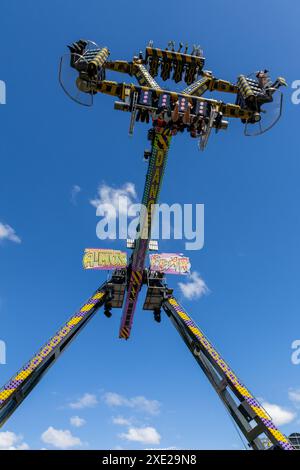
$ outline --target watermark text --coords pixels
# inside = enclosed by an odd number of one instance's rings
[[[291,99],[293,104],[298,105],[300,104],[300,80],[295,80],[294,82],[293,80],[291,87],[295,90],[292,94]]]
[[[300,365],[300,338],[299,340],[295,340],[293,341],[291,346],[293,350],[293,352],[291,356],[291,362],[295,365]]]
[[[6,85],[4,81],[2,80],[0,80],[0,104],[5,105],[6,103]]]
[[[2,340],[0,340],[0,365],[5,365],[6,363],[6,345],[4,341]]]
[[[153,204],[148,207],[141,204],[132,204],[128,205],[128,201],[126,197],[120,197],[117,204],[112,204],[106,203],[97,205],[96,215],[102,219],[97,223],[96,231],[97,237],[101,240],[109,239],[114,240],[118,239],[122,240],[140,238],[144,239],[185,240],[185,250],[199,250],[203,248],[204,244],[204,204],[182,204],[175,203],[171,205],[165,204]]]

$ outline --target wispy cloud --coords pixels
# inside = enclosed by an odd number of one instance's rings
[[[161,436],[154,427],[130,427],[126,433],[121,433],[119,436],[120,438],[128,441],[139,442],[145,444],[153,444],[155,445],[160,443],[161,437]]]
[[[59,449],[69,449],[73,447],[77,447],[82,445],[81,439],[73,435],[69,430],[63,430],[55,429],[54,427],[50,426],[46,431],[41,434],[41,439],[44,443],[49,444]]]
[[[144,450],[153,451],[157,450],[161,451],[166,450],[164,451],[173,450],[179,450],[178,447],[174,446],[168,446],[170,447],[160,448],[147,448]]]
[[[7,432],[0,432],[0,450],[28,450],[29,448],[28,444],[25,442],[23,442],[23,437],[20,435],[14,434],[16,433],[9,431],[5,431]]]
[[[70,419],[70,424],[73,426],[78,428],[84,426],[86,423],[86,421],[78,416],[72,416]]]
[[[103,397],[104,402],[109,406],[114,407],[127,407],[153,415],[159,414],[161,405],[157,400],[149,400],[143,396],[139,396],[128,398],[117,393],[111,392],[106,392]]]
[[[123,426],[130,426],[131,424],[131,420],[129,419],[127,419],[121,416],[117,416],[119,417],[113,417],[112,420],[113,424]]]
[[[300,389],[290,389],[288,393],[289,398],[292,402],[297,408],[300,407]]]
[[[264,401],[263,400],[262,405],[267,412],[271,417],[273,421],[276,426],[281,426],[289,423],[293,421],[296,417],[296,413],[292,411],[278,405],[269,403],[269,402]]]
[[[184,297],[188,299],[188,300],[192,300],[197,299],[210,292],[205,282],[201,277],[197,271],[193,271],[188,277],[188,278],[187,282],[179,282],[178,285]]]
[[[126,215],[130,206],[136,202],[137,196],[134,183],[128,182],[119,188],[115,188],[103,183],[98,188],[96,197],[94,199],[90,200],[90,204],[97,209],[101,206],[105,207],[107,214],[107,218],[114,218],[116,214],[122,215]]]
[[[15,231],[10,225],[6,224],[4,224],[0,222],[0,242],[6,240],[13,241],[11,242],[17,243],[21,243],[21,238],[17,235]]]
[[[71,190],[71,200],[72,204],[76,205],[77,203],[77,198],[79,194],[81,191],[81,187],[78,185],[73,185],[72,189]]]
[[[73,409],[77,409],[90,408],[95,406],[99,403],[98,402],[96,395],[88,393],[86,393],[76,401],[69,404],[69,407]]]

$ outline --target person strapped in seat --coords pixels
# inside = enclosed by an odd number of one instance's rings
[[[206,129],[206,125],[209,120],[210,112],[210,107],[208,103],[204,101],[199,101],[197,100],[194,108],[194,112],[195,116],[191,118],[191,123],[189,127],[190,136],[193,138],[197,138],[201,136],[205,130]]]
[[[139,94],[138,101],[138,105],[139,105],[136,116],[136,121],[144,122],[149,123],[150,119],[150,116],[149,109],[152,105],[152,91],[150,90],[141,90]]]
[[[154,106],[156,107],[157,105],[157,109],[152,113],[153,125],[154,127],[161,128],[167,127],[167,126],[171,120],[171,116],[170,95],[168,94],[164,94],[160,95]]]
[[[183,132],[185,128],[189,127],[191,123],[191,109],[193,108],[193,104],[187,98],[183,97],[179,97],[178,101],[176,102],[172,112],[171,117],[170,127],[173,135],[176,135],[178,131]]]

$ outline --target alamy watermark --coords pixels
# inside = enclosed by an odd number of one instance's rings
[[[4,81],[0,80],[0,104],[4,105],[5,103],[6,105],[6,85]]]
[[[296,365],[300,365],[300,339],[296,340],[294,340],[291,345],[291,347],[293,351],[291,355],[291,360],[292,364]],[[294,90],[291,97],[291,100],[293,104],[298,105],[300,104],[300,80],[294,80],[292,83],[291,88]]]
[[[295,91],[292,93],[291,100],[293,104],[298,105],[300,104],[300,80],[297,80],[293,81],[291,86]]]
[[[2,340],[0,340],[0,365],[2,365],[6,364],[6,345],[4,341]],[[6,85],[4,81],[2,80],[0,80],[0,104],[2,105],[6,104]]]
[[[0,365],[5,365],[6,363],[6,343],[2,340],[0,340]]]
[[[199,250],[203,248],[204,244],[204,204],[179,204],[175,203],[171,205],[165,204],[153,204],[148,208],[141,204],[128,204],[128,199],[120,196],[114,204],[108,203],[102,203],[97,206],[96,215],[102,219],[97,223],[96,232],[98,238],[102,240],[109,239],[118,239],[122,240],[140,238],[144,239],[185,240],[185,250]]]
[[[291,345],[293,352],[291,356],[291,362],[295,365],[300,365],[300,339],[298,340],[294,340]]]

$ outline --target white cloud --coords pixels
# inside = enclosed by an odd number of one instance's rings
[[[165,450],[163,451],[174,450],[180,450],[175,446],[169,446],[171,447],[161,448],[147,448],[144,450],[153,451],[158,450],[160,451]]]
[[[131,425],[131,421],[130,420],[125,418],[121,416],[117,416],[119,417],[113,417],[112,420],[113,424],[124,426],[129,426]]]
[[[152,415],[155,415],[159,413],[161,404],[156,400],[150,400],[142,396],[138,396],[130,398],[127,398],[117,393],[111,392],[106,392],[103,397],[104,401],[108,406],[117,407],[128,407],[134,409],[138,411],[142,411]]]
[[[149,400],[147,399],[143,396],[137,396],[132,398],[131,397],[130,401],[132,408],[135,408],[141,411],[143,411],[152,415],[157,415],[160,411],[160,403],[156,400]]]
[[[30,449],[28,444],[26,442],[22,442],[24,443],[18,444],[15,448],[15,449],[12,448],[11,450],[28,450]]]
[[[275,425],[277,426],[281,426],[287,424],[291,422],[295,419],[296,415],[296,413],[291,411],[276,404],[272,404],[268,402],[265,401],[261,403],[264,409],[265,409],[272,419]]]
[[[72,204],[76,205],[77,201],[77,197],[78,195],[81,191],[81,187],[78,185],[73,185],[72,189],[71,190],[71,200]]]
[[[94,394],[86,393],[84,395],[75,402],[70,403],[69,406],[70,408],[75,409],[80,409],[93,407],[97,405],[98,403],[98,401],[95,395]]]
[[[209,293],[209,290],[204,280],[202,279],[197,271],[193,271],[188,277],[188,281],[184,283],[179,281],[178,285],[184,297],[190,300],[196,299],[201,297],[204,295]]]
[[[299,407],[300,405],[300,389],[290,389],[288,393],[289,397],[289,398],[293,403],[295,406]]]
[[[15,433],[10,431],[5,431],[7,432],[0,432],[0,450],[28,450],[29,448],[28,444],[26,442],[22,442],[23,438],[21,435],[16,435]]]
[[[119,435],[120,438],[129,441],[139,442],[145,444],[159,444],[161,439],[160,435],[155,428],[151,427],[139,427],[141,428],[130,427],[126,433],[123,433]]]
[[[113,392],[106,392],[103,398],[106,404],[110,406],[128,406],[128,399],[127,399],[121,395]]]
[[[45,443],[53,446],[60,449],[67,449],[78,446],[82,445],[80,438],[73,436],[69,430],[62,430],[56,429],[51,426],[41,435],[41,440]]]
[[[127,182],[120,188],[114,188],[106,184],[101,184],[98,188],[97,195],[94,199],[90,200],[90,204],[96,208],[105,205],[107,216],[107,218],[114,218],[116,213],[120,215],[127,215],[130,206],[135,203],[137,196],[134,183]],[[111,212],[109,209],[110,206]]]
[[[4,240],[8,240],[17,243],[21,243],[21,240],[19,236],[18,237],[15,231],[10,225],[6,224],[4,224],[0,222],[0,242]]]
[[[70,424],[75,427],[81,427],[86,424],[86,421],[82,418],[81,418],[78,416],[72,416],[70,419]]]

